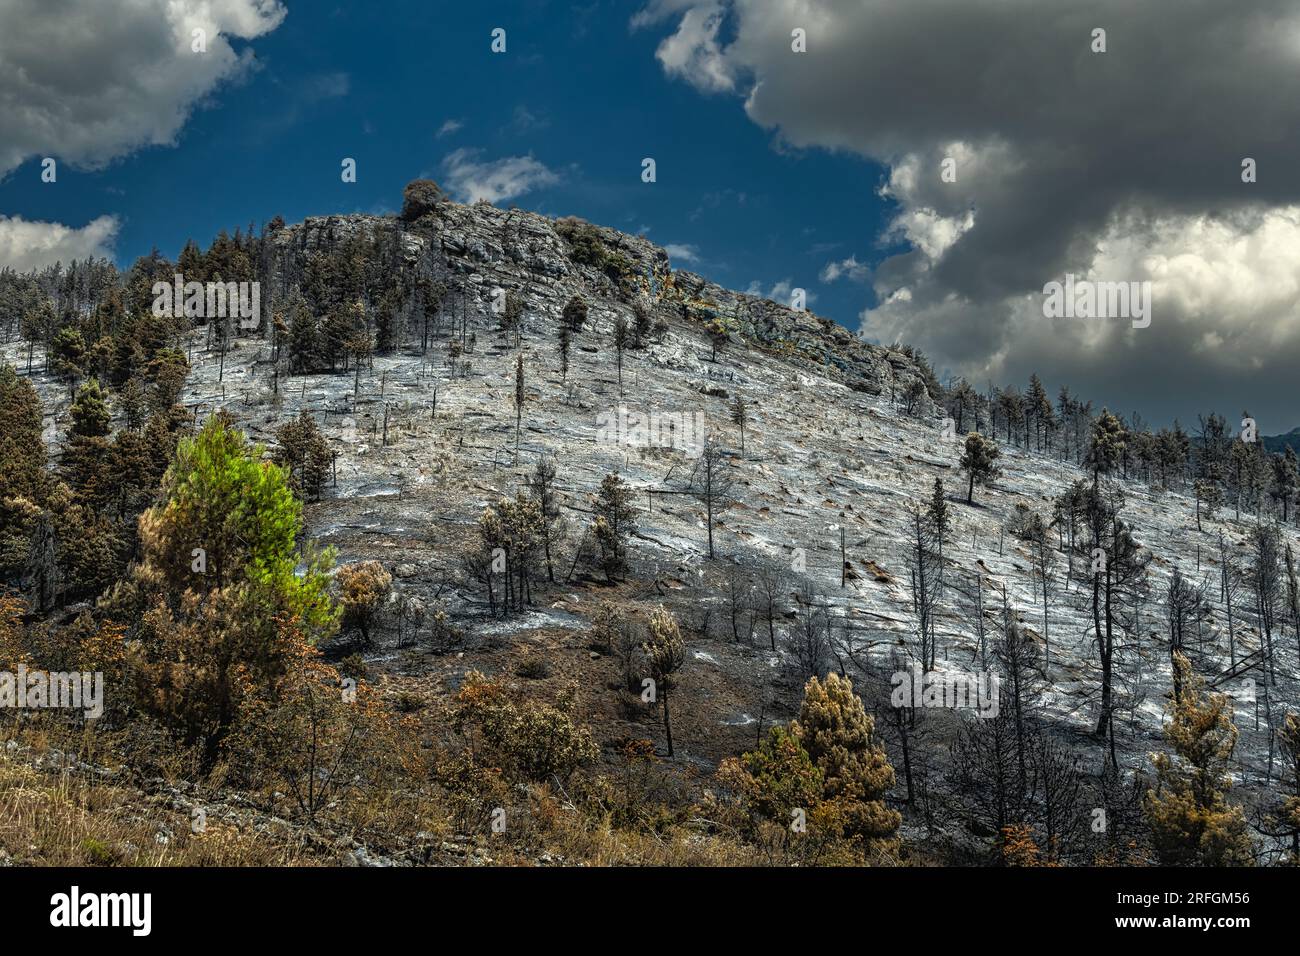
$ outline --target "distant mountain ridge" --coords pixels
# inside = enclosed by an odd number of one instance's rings
[[[1283,452],[1286,447],[1290,447],[1300,454],[1300,425],[1287,433],[1271,436],[1261,436],[1261,440],[1264,446],[1269,452],[1278,453]]]

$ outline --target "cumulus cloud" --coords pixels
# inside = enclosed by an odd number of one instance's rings
[[[196,104],[222,83],[242,75],[254,62],[250,48],[236,52],[229,39],[250,40],[277,28],[287,13],[278,0],[105,0],[57,4],[58,16],[51,16],[50,0],[8,0],[0,6],[0,177],[33,156],[53,156],[80,167],[97,168],[142,146],[172,144]],[[205,30],[206,52],[193,52],[194,30]]]
[[[93,220],[83,227],[74,228],[58,223],[26,220],[21,217],[8,217],[0,214],[0,267],[10,267],[21,273],[61,262],[67,264],[73,260],[95,257],[111,258],[119,224],[115,216],[102,216]]]
[[[493,203],[511,199],[531,191],[558,183],[560,177],[530,155],[503,158],[491,161],[481,161],[482,150],[466,149],[457,150],[448,155],[443,162],[443,183],[455,198],[462,202],[472,202],[482,198]]]
[[[1300,357],[1300,257],[1294,255],[1294,215],[1300,204],[1300,101],[1277,93],[1291,88],[1300,60],[1300,8],[1288,0],[1227,4],[1214,0],[1096,0],[1081,6],[1028,0],[701,0],[657,3],[643,11],[642,23],[660,23],[672,56],[659,55],[665,71],[708,93],[733,90],[749,117],[786,147],[850,151],[888,168],[882,198],[894,208],[888,226],[875,240],[907,247],[876,264],[871,277],[878,305],[860,316],[864,334],[918,344],[943,367],[979,380],[1022,380],[1032,371],[1153,419],[1247,405],[1292,427],[1285,387]],[[1041,289],[1068,273],[1100,280],[1153,282],[1153,321],[1149,329],[1043,318]],[[808,53],[791,53],[790,30],[805,28]],[[1240,181],[1243,158],[1258,160],[1258,183]],[[1092,29],[1107,30],[1107,53],[1092,53]],[[957,181],[943,181],[945,159]]]

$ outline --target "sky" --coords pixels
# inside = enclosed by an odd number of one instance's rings
[[[871,339],[917,344],[943,375],[1022,385],[1035,370],[1048,383],[1157,424],[1209,410],[1252,413],[1265,434],[1300,426],[1292,385],[1300,350],[1300,8],[1286,0],[702,0],[337,3],[323,0],[0,0],[0,264],[27,268],[97,253],[125,265],[156,247],[173,258],[189,237],[206,244],[219,230],[330,213],[394,213],[409,179],[432,177],[460,201],[480,198],[639,232],[668,249],[673,265],[783,302],[803,287],[810,308]],[[1069,275],[1086,282],[1150,283],[1149,325],[1120,318],[1045,315],[1044,290]],[[356,160],[356,182],[341,179],[343,159]],[[643,159],[655,160],[655,182],[642,181]],[[505,52],[492,51],[495,29],[505,30]]]

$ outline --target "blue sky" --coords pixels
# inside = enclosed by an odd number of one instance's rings
[[[474,164],[530,156],[553,173],[556,181],[503,201],[555,216],[573,214],[695,253],[674,255],[674,266],[700,272],[727,286],[769,292],[781,281],[810,290],[812,308],[852,326],[871,293],[863,282],[820,283],[818,274],[831,259],[871,260],[886,204],[876,195],[884,170],[866,159],[827,151],[778,149],[771,134],[749,121],[735,97],[703,94],[666,76],[654,54],[662,31],[630,28],[627,4],[537,2],[460,4],[420,2],[345,4],[292,0],[282,25],[250,42],[258,65],[241,79],[220,86],[200,103],[171,146],[147,146],[90,173],[62,166],[56,186],[40,184],[40,159],[31,158],[0,183],[0,213],[79,226],[103,214],[119,217],[115,259],[124,266],[155,246],[172,258],[190,236],[205,244],[218,232],[281,215],[290,222],[321,213],[396,212],[404,183],[423,174],[443,182],[446,158],[461,149]],[[342,183],[339,164],[345,156],[357,159],[357,183]],[[507,30],[506,53],[490,52],[491,30]],[[642,158],[656,159],[657,183],[641,182]]]
[[[188,237],[207,244],[219,229],[320,214],[396,211],[405,182],[425,174],[461,197],[488,186],[498,202],[647,233],[675,262],[730,287],[783,299],[793,286],[808,289],[808,306],[873,340],[917,345],[943,374],[961,374],[977,385],[1026,383],[1030,375],[1159,425],[1207,411],[1251,410],[1267,434],[1295,426],[1294,371],[1300,364],[1300,24],[1296,0],[710,0],[443,2],[432,0],[339,3],[320,0],[3,0],[0,24],[0,264],[24,268],[105,251],[124,266],[154,246],[173,257]],[[1150,323],[1135,328],[1127,316],[1056,317],[1044,308],[1044,290],[1071,275],[1092,283],[1150,284]],[[209,31],[208,52],[194,56],[188,39],[194,27]],[[40,182],[42,156],[59,160],[58,183]],[[340,181],[342,158],[358,160],[357,183]],[[657,160],[657,183],[640,181],[642,158]],[[491,30],[507,30],[507,52],[491,52]]]

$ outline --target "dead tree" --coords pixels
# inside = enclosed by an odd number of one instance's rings
[[[1237,662],[1235,634],[1236,634],[1236,624],[1234,616],[1234,601],[1240,591],[1241,583],[1240,574],[1224,536],[1220,531],[1219,538],[1220,570],[1220,599],[1225,605],[1226,619],[1229,643],[1230,662],[1234,667]]]
[[[756,585],[757,609],[768,630],[770,648],[773,652],[777,651],[775,625],[775,619],[784,612],[784,605],[790,589],[790,578],[782,565],[772,562],[760,566],[756,575]]]
[[[1273,634],[1282,587],[1280,556],[1280,537],[1277,527],[1271,524],[1260,523],[1251,529],[1250,537],[1251,551],[1250,582],[1255,602],[1255,610],[1262,642],[1268,656],[1268,675],[1271,684],[1276,682],[1273,647]]]
[[[799,606],[797,613],[797,622],[788,635],[788,642],[802,683],[813,677],[824,677],[831,649],[829,616],[813,584],[809,581],[805,581],[796,599]]]
[[[715,516],[726,509],[733,501],[734,480],[729,473],[730,453],[710,437],[705,440],[702,451],[689,477],[687,491],[703,504],[706,514],[709,559],[715,557],[713,528]]]
[[[516,415],[515,463],[518,464],[522,411],[526,398],[524,366],[522,352],[517,356],[515,374],[514,400]]]
[[[1065,745],[1043,733],[1038,735],[1032,750],[1032,769],[1037,785],[1037,798],[1034,803],[1035,821],[1042,835],[1041,848],[1046,861],[1055,863],[1075,857],[1085,845],[1090,818],[1086,812],[1082,800],[1083,780],[1078,768],[1078,757]]]
[[[1125,602],[1131,603],[1144,584],[1150,555],[1141,550],[1126,523],[1119,516],[1124,497],[1116,490],[1105,490],[1095,482],[1087,493],[1084,516],[1090,553],[1086,556],[1091,572],[1091,600],[1094,631],[1101,667],[1100,710],[1094,734],[1100,741],[1109,738],[1112,760],[1114,756],[1113,722],[1114,698],[1114,663],[1119,631],[1129,630],[1124,614]]]
[[[1031,550],[1031,559],[1033,574],[1039,584],[1043,606],[1043,637],[1045,652],[1044,668],[1050,671],[1051,662],[1049,625],[1050,601],[1049,594],[1050,585],[1054,576],[1055,556],[1049,540],[1049,528],[1036,512],[1031,517],[1025,535]]]
[[[732,638],[735,643],[748,643],[753,634],[754,618],[752,612],[742,638],[742,624],[745,612],[753,610],[754,584],[747,570],[739,565],[731,565],[727,570],[725,576],[725,593],[728,604],[728,614]]]
[[[543,455],[538,461],[528,481],[528,489],[535,500],[541,513],[541,538],[547,569],[548,582],[555,583],[553,554],[556,544],[563,538],[564,528],[559,497],[555,484],[557,470],[553,456]]]
[[[910,576],[914,613],[916,617],[920,651],[919,657],[923,668],[926,672],[934,669],[936,657],[936,637],[935,620],[940,584],[939,559],[936,547],[936,531],[927,511],[913,502],[906,507],[908,533],[907,542],[908,549],[907,562]]]
[[[1034,692],[1041,676],[1037,651],[1032,641],[1007,612],[1004,617],[1003,639],[995,650],[1007,691],[1014,723],[1018,794],[1022,800],[1026,797],[1029,785],[1029,758],[1028,725]]]
[[[1175,662],[1176,654],[1186,654],[1187,637],[1191,629],[1208,611],[1204,589],[1191,584],[1176,566],[1167,588],[1165,598],[1166,621],[1168,626],[1171,665]],[[1174,665],[1173,669],[1174,681],[1173,691],[1175,703],[1181,699],[1181,670]]]

